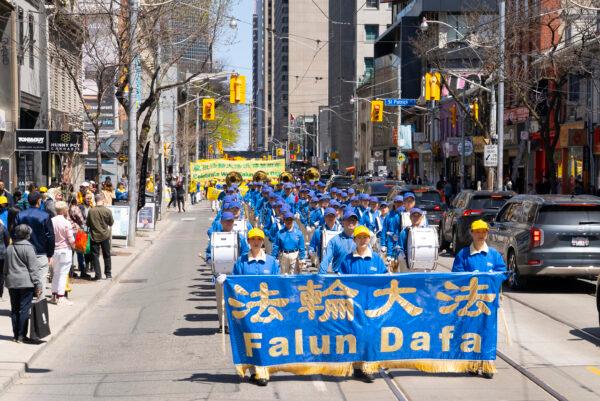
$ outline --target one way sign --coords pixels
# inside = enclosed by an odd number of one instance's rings
[[[496,167],[498,163],[498,146],[496,145],[485,145],[484,148],[484,166],[487,167]]]

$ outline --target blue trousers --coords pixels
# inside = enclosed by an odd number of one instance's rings
[[[21,339],[27,336],[29,318],[34,292],[34,287],[29,288],[25,288],[9,289],[9,292],[11,304],[11,315],[14,338],[17,339]]]

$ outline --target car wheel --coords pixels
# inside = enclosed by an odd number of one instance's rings
[[[451,245],[453,254],[455,255],[459,252],[460,248],[460,244],[458,242],[458,235],[456,229],[454,229],[452,233],[452,240]]]
[[[516,257],[515,253],[511,251],[508,257],[508,271],[509,275],[508,277],[507,284],[510,289],[515,290],[523,289],[525,285],[525,279],[520,275],[516,261]]]
[[[439,251],[445,250],[449,251],[449,242],[445,240],[445,238],[443,233],[443,229],[440,223],[439,230]]]

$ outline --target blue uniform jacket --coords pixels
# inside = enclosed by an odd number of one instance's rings
[[[349,236],[343,232],[331,239],[327,246],[326,250],[321,262],[319,270],[319,274],[327,274],[330,263],[332,266],[332,271],[335,273],[339,272],[339,269],[342,261],[345,256],[351,253],[355,250],[356,246],[354,242],[353,237]]]
[[[311,226],[318,227],[324,224],[324,217],[323,213],[324,213],[323,209],[319,208],[318,208],[311,212],[310,217],[310,222],[309,222]]]
[[[280,273],[279,265],[276,259],[269,255],[265,255],[265,260],[249,260],[249,253],[238,258],[234,266],[232,275],[276,275]]]
[[[368,209],[363,213],[362,218],[360,224],[361,224],[365,226],[370,230],[375,233],[377,232],[376,229],[377,229],[376,224],[377,226],[376,217],[376,213]]]
[[[487,250],[483,250],[472,254],[471,247],[467,246],[462,249],[456,254],[451,272],[481,272],[496,271],[503,272],[507,270],[506,265],[500,253],[493,248],[488,247]]]
[[[273,243],[272,253],[271,256],[278,257],[280,251],[291,251],[298,250],[300,259],[304,259],[306,256],[306,252],[303,234],[295,225],[292,230],[288,230],[284,227],[278,232]]]
[[[288,196],[286,198],[284,193],[285,200],[284,198],[285,203],[289,205],[291,210],[291,212],[295,214],[297,212],[297,208],[296,199],[294,193],[292,193]]]
[[[387,273],[387,269],[381,257],[375,253],[371,253],[371,255],[363,257],[350,253],[344,257],[340,266],[339,274],[383,274]]]

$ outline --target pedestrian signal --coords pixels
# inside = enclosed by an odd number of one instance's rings
[[[425,101],[439,101],[441,97],[441,75],[438,71],[434,73],[426,73],[425,78]]]
[[[372,101],[371,102],[371,121],[374,122],[382,122],[383,120],[383,112],[384,102],[381,100],[374,100]]]
[[[202,119],[205,121],[211,121],[215,119],[215,100],[212,98],[204,98],[202,104]]]
[[[474,100],[473,103],[471,103],[470,107],[471,111],[471,115],[474,121],[479,121],[479,105],[477,100]]]

